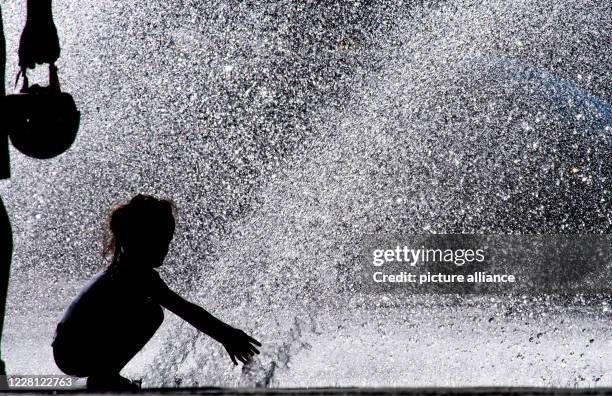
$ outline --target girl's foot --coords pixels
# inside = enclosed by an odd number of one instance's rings
[[[140,383],[133,381],[119,375],[118,373],[114,375],[97,375],[91,376],[87,378],[87,390],[100,391],[113,391],[128,390],[128,391],[140,389]]]

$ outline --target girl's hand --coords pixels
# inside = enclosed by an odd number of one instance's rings
[[[22,70],[29,68],[33,69],[38,64],[47,63],[54,64],[60,56],[60,46],[57,31],[52,17],[51,4],[51,0],[28,0],[27,5],[27,17],[25,26],[21,35],[18,53],[19,57],[19,65]]]
[[[237,360],[244,364],[248,362],[253,355],[260,353],[256,346],[261,347],[261,343],[241,330],[228,326],[220,337],[220,341],[223,345],[228,353],[234,365],[238,364]]]

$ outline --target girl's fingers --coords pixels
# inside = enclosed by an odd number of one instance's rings
[[[259,350],[249,343],[246,343],[242,348],[243,353],[249,355],[247,356],[251,356],[255,354],[259,354]]]
[[[249,349],[252,355],[253,354],[258,354],[261,352],[258,349],[251,345],[249,345]]]
[[[263,345],[258,341],[252,337],[247,335],[247,337],[249,341],[250,342],[260,347]]]
[[[238,365],[237,360],[236,362],[235,356],[234,354],[228,351],[228,353],[234,365]]]

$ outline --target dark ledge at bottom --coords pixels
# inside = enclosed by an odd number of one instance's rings
[[[321,388],[212,388],[148,388],[132,392],[100,392],[90,393],[82,389],[49,390],[13,389],[2,393],[25,395],[58,395],[127,394],[156,395],[193,395],[226,396],[234,395],[239,396],[261,396],[265,395],[284,396],[294,395],[307,396],[327,395],[332,396],[352,395],[359,396],[398,396],[402,395],[413,396],[476,395],[480,396],[493,395],[514,395],[518,396],[539,395],[612,395],[612,388],[557,388],[535,387],[458,387],[454,388],[418,387],[412,388],[408,387],[396,388],[382,387],[378,388],[356,387]]]

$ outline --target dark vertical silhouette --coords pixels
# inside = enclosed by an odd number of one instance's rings
[[[54,355],[57,366],[67,374],[87,378],[88,390],[117,390],[138,388],[135,384],[119,375],[121,370],[149,340],[161,324],[164,317],[162,307],[166,308],[223,345],[233,363],[241,362],[246,363],[258,350],[259,342],[242,331],[221,321],[199,306],[184,299],[169,288],[154,269],[163,264],[175,231],[175,208],[170,201],[145,195],[137,195],[131,201],[114,209],[109,217],[107,251],[112,261],[106,270],[94,276],[68,308],[57,328],[53,344]]]
[[[4,321],[9,277],[13,246],[12,245],[12,234],[11,227],[8,215],[2,201],[0,196],[0,336],[1,338],[4,325]],[[0,358],[0,376],[5,374],[5,363]]]
[[[24,80],[24,87],[19,94],[6,96],[5,87],[6,47],[2,19],[2,13],[0,8],[0,109],[2,122],[0,126],[0,180],[10,178],[9,136],[16,148],[25,154],[37,158],[48,158],[58,155],[68,149],[74,140],[79,122],[79,115],[71,95],[60,92],[55,65],[60,53],[59,41],[52,16],[52,0],[28,0],[26,23],[21,36],[18,55],[19,59],[20,74]],[[10,221],[4,204],[0,196],[0,350],[6,310],[7,291],[12,257],[13,241]],[[50,87],[43,87],[37,85],[29,86],[27,79],[27,69],[43,63],[48,63],[50,68]],[[0,376],[6,373],[5,365],[0,355]],[[4,382],[0,386],[6,385],[6,377],[0,377]]]
[[[0,197],[0,353],[2,349],[2,343],[1,343],[4,325],[4,321],[6,306],[6,302],[12,254],[12,233],[9,218],[3,203],[1,195]],[[8,144],[8,135],[6,130],[0,126],[0,180],[9,178],[10,174],[10,164]],[[2,10],[0,6],[0,100],[4,100],[5,92],[6,46],[3,25]],[[0,375],[5,375],[5,365],[0,355]],[[6,379],[4,378],[0,385],[6,385]],[[2,106],[0,106],[0,111],[3,111]],[[4,113],[1,117],[4,118]]]
[[[0,126],[0,180],[5,179],[10,177],[10,164],[8,144],[8,134],[6,130]],[[3,25],[3,19],[1,5],[0,6],[0,101],[5,97],[5,79],[6,57],[6,46]],[[0,111],[2,111],[1,106],[0,107]],[[1,333],[1,327],[0,329],[0,335]]]

